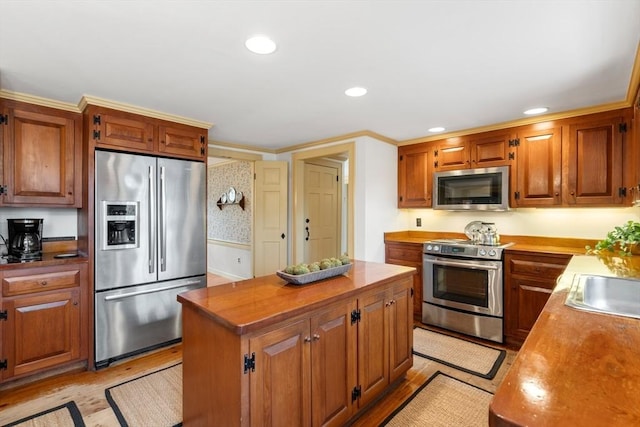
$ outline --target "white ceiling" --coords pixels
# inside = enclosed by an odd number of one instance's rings
[[[429,135],[427,129],[438,125],[454,131],[519,119],[526,108],[546,105],[552,113],[625,100],[640,36],[640,0],[386,1],[139,1],[0,0],[0,89],[77,104],[84,94],[213,123],[209,139],[236,144],[275,149],[363,130],[369,130],[400,141]],[[276,53],[266,56],[253,54],[244,48],[245,39],[257,33],[269,35],[279,45]],[[367,87],[370,93],[361,98],[347,98],[343,90],[355,85]]]

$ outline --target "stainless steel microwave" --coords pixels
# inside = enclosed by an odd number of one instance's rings
[[[503,211],[509,209],[509,166],[501,167],[468,169],[434,173],[433,188],[433,209],[466,211],[471,210],[484,210]]]

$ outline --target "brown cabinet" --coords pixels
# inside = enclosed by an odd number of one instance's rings
[[[505,308],[504,319],[506,343],[513,345],[521,345],[527,337],[548,299],[556,284],[556,280],[563,272],[572,255],[527,252],[505,251]]]
[[[132,152],[156,154],[168,157],[186,158],[197,160],[205,160],[207,153],[207,130],[200,128],[148,117],[137,114],[90,105],[85,110],[85,127],[89,133],[89,138],[97,147]]]
[[[354,403],[351,398],[351,390],[356,378],[356,363],[355,354],[356,328],[351,325],[351,313],[356,307],[355,300],[320,312],[307,319],[300,320],[253,338],[249,338],[249,350],[255,357],[255,365],[261,367],[250,374],[251,425],[309,425],[309,419],[314,426],[329,425],[343,425],[354,413]]]
[[[531,207],[556,206],[562,203],[561,190],[562,164],[561,159],[562,145],[562,133],[560,127],[549,127],[542,125],[533,125],[518,129],[516,142],[517,146],[515,174],[512,173],[512,196],[511,203],[512,207]]]
[[[82,207],[82,197],[81,114],[72,112],[10,100],[0,99],[0,154],[2,158],[0,169],[1,188],[0,205],[13,206],[72,207]]]
[[[567,182],[565,188],[564,199],[568,205],[616,205],[624,203],[625,191],[623,187],[623,138],[626,132],[625,119],[621,116],[608,117],[595,114],[567,126],[569,135],[567,140],[562,143],[566,145],[565,151],[567,158]]]
[[[4,319],[0,323],[2,342],[2,352],[1,359],[6,368],[0,371],[2,381],[35,373],[67,363],[87,359],[87,323],[88,318],[85,286],[87,282],[86,264],[72,264],[62,266],[42,267],[27,269],[9,270],[2,273],[2,289],[1,310]]]
[[[191,305],[183,303],[184,425],[219,425],[338,426],[345,425],[366,405],[383,394],[391,383],[403,375],[412,365],[412,277],[405,275],[370,288],[365,286],[349,296],[337,300],[330,296],[327,303],[316,302],[310,312],[288,319],[277,313],[278,321],[247,333],[238,335]],[[332,283],[324,282],[311,286],[332,288]],[[257,286],[270,278],[255,279]],[[218,384],[231,384],[223,389]],[[188,300],[189,292],[181,301]]]
[[[425,143],[398,147],[398,208],[430,208],[432,205],[432,185],[433,163],[432,159],[433,155],[433,149],[431,144]]]
[[[387,241],[385,244],[385,262],[391,264],[402,265],[416,268],[416,273],[413,277],[413,289],[414,293],[413,302],[413,316],[416,321],[422,322],[423,276],[422,272],[423,252],[423,244],[419,243],[412,243]]]
[[[507,130],[488,132],[456,138],[451,138],[438,142],[434,156],[436,171],[442,171],[472,168],[505,166],[510,164],[510,142],[512,138],[511,132],[508,128]]]
[[[359,406],[363,407],[380,395],[385,389],[412,366],[412,311],[411,284],[406,281],[396,284],[393,288],[377,290],[361,297],[358,302],[361,319],[358,325],[358,392],[360,399]]]

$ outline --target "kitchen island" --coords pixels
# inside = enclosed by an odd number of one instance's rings
[[[183,417],[185,426],[243,426],[276,425],[280,426],[343,425],[369,406],[387,390],[397,384],[412,365],[412,317],[414,268],[388,264],[355,261],[347,274],[304,285],[289,285],[275,274],[187,292],[178,296],[183,315]]]
[[[565,306],[565,300],[575,274],[626,277],[640,279],[640,257],[599,256],[574,256],[567,267],[506,376],[497,390],[490,407],[488,423],[492,426],[622,426],[640,425],[640,319],[581,311]]]

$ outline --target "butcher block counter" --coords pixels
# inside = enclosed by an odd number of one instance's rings
[[[381,396],[388,388],[397,384],[412,365],[412,317],[414,268],[388,264],[354,261],[349,273],[305,285],[290,285],[275,274],[186,292],[178,296],[183,315],[183,417],[185,426],[233,426],[276,425],[280,426],[343,425]]]
[[[574,274],[640,278],[640,257],[603,256],[574,256],[557,285],[506,376],[497,390],[490,407],[489,424],[495,426],[622,426],[640,425],[640,319],[581,311],[564,305]]]

